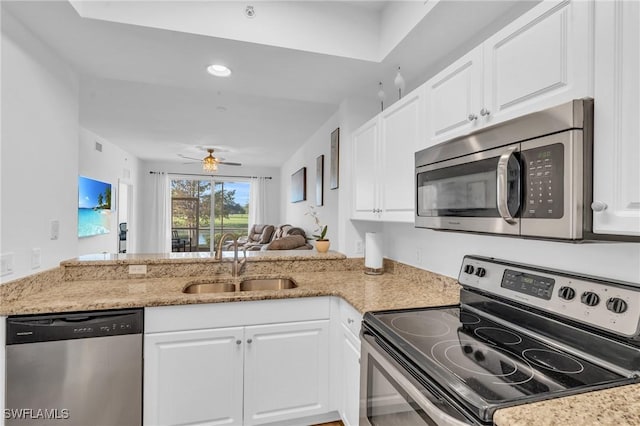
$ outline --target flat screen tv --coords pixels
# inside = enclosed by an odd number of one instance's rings
[[[111,221],[112,187],[110,183],[103,182],[85,177],[79,175],[78,186],[78,237],[86,237],[110,233]]]

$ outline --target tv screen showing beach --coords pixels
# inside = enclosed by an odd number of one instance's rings
[[[80,176],[78,184],[79,203],[78,204],[78,237],[85,237],[110,233],[111,215],[111,192],[112,188],[111,184]]]

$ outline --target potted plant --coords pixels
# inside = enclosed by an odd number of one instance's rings
[[[313,206],[309,206],[310,211],[305,214],[313,218],[316,225],[315,234],[312,234],[312,238],[315,239],[315,244],[316,250],[320,253],[324,253],[328,251],[330,245],[330,241],[326,237],[328,226],[326,225],[322,225],[318,216],[318,212],[314,208]]]

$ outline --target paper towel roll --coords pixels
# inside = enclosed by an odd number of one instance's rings
[[[372,274],[381,274],[383,270],[382,240],[382,234],[373,232],[367,232],[365,235],[365,273]]]

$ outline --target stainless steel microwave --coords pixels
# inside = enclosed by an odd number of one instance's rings
[[[590,204],[592,199],[593,99],[581,99],[501,123],[420,151],[415,154],[416,174],[416,199],[415,226],[440,230],[467,231],[528,237],[573,240],[580,240],[591,234],[592,220]]]

